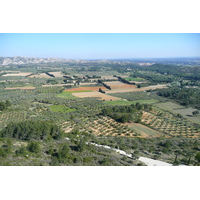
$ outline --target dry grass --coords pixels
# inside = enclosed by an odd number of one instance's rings
[[[56,77],[63,77],[64,74],[62,72],[58,71],[56,72],[49,72],[49,73],[54,75]]]
[[[117,77],[109,76],[104,75],[106,76],[101,76],[101,79],[111,79],[118,80],[118,78]]]
[[[168,86],[164,85],[160,85],[150,86],[146,87],[138,88],[134,85],[123,84],[122,82],[123,85],[117,85],[113,87],[110,84],[110,86],[112,90],[106,92],[109,93],[116,93],[131,92],[144,91],[152,89],[150,90],[153,90],[159,88],[165,88]],[[128,86],[132,86],[133,87],[128,87]]]
[[[1,75],[6,77],[11,76],[26,76],[32,74],[30,73],[26,73],[18,72],[20,73],[16,73],[10,74],[12,73]]]
[[[99,89],[100,88],[103,90],[106,90],[104,91],[109,90],[102,86],[101,87],[83,87],[73,88],[65,90],[66,91],[73,91],[71,92],[76,91],[86,91],[84,90],[88,91],[89,90],[94,91],[98,91]]]
[[[29,89],[35,89],[35,87],[13,87],[11,88],[4,88],[7,90],[20,89],[24,89],[22,90]]]
[[[30,78],[52,78],[50,76],[44,73],[39,74],[30,76],[28,77]]]

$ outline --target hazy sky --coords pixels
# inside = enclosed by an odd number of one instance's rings
[[[118,33],[52,33],[23,33],[25,34],[17,33],[0,33],[0,57],[24,56],[27,57],[53,57],[73,59],[101,59],[134,58],[144,58],[175,57],[189,57],[200,56],[200,34],[198,33],[157,33]]]

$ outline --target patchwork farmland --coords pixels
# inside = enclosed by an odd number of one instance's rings
[[[119,63],[114,67],[100,62],[96,68],[97,60],[90,65],[81,63],[45,64],[31,65],[26,68],[16,66],[6,67],[0,73],[0,165],[63,165],[144,165],[137,158],[141,156],[157,159],[176,165],[182,163],[186,165],[199,165],[195,157],[199,149],[199,140],[200,134],[198,106],[198,102],[195,98],[198,90],[194,91],[195,97],[193,96],[192,101],[188,101],[187,107],[179,104],[171,99],[172,94],[171,90],[182,84],[179,89],[182,96],[188,95],[181,93],[186,83],[188,87],[198,84],[198,81],[193,82],[189,80],[185,81],[179,77],[163,72],[159,73],[159,69],[152,65],[152,70],[144,68],[150,66],[128,67],[132,64]],[[103,147],[107,146],[127,152],[130,157],[126,157]],[[38,152],[31,152],[28,148],[31,143],[40,145]],[[9,151],[10,140],[14,143]],[[192,106],[193,101],[197,107]],[[94,143],[98,146],[88,145]]]

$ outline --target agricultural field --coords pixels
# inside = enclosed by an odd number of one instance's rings
[[[175,75],[162,75],[166,72],[160,74],[154,71],[154,67],[148,66],[143,66],[149,70],[143,70],[135,65],[128,67],[132,64],[116,64],[99,63],[90,61],[93,63],[64,64],[56,63],[51,65],[45,64],[30,65],[26,68],[15,66],[8,67],[7,71],[2,69],[0,74],[0,136],[0,165],[43,165],[47,166],[52,165],[60,166],[71,165],[89,166],[98,165],[106,165],[133,166],[145,164],[135,159],[139,156],[148,156],[153,159],[157,158],[175,165],[182,163],[186,165],[200,165],[194,156],[199,152],[200,122],[200,114],[194,116],[192,113],[199,110],[197,108],[182,106],[177,104],[163,96],[159,96],[157,89],[162,90],[170,85],[168,83]],[[128,158],[110,150],[100,147],[89,145],[89,143],[95,143],[99,145],[107,145],[113,148],[118,148],[123,150],[132,155],[132,158]],[[126,80],[136,82],[145,82],[151,81],[152,86],[144,87],[138,87],[138,85],[122,83],[116,76],[120,76]],[[27,127],[30,126],[30,140],[22,140],[18,137],[23,129],[23,122],[27,122]],[[52,139],[49,134],[36,140],[34,136],[43,125],[50,133],[52,130]],[[40,152],[31,152],[28,148],[31,142],[40,144]],[[198,84],[198,82],[183,81],[177,76],[176,81],[181,80],[181,84],[185,83]],[[12,151],[8,151],[7,147],[8,139],[12,141]],[[50,131],[45,124],[52,124],[52,128]],[[39,123],[40,127],[31,127],[31,125]],[[67,157],[62,153],[68,150]],[[177,151],[180,154],[177,162]],[[3,136],[10,134],[8,138]],[[8,107],[4,106],[7,101]],[[43,132],[39,133],[42,135],[47,132]],[[60,136],[54,135],[59,132]],[[99,92],[99,88],[104,91]],[[10,133],[13,131],[12,138]],[[172,83],[169,87],[173,87]],[[191,153],[192,157],[188,157]]]
[[[71,109],[63,105],[53,105],[49,107],[52,112],[63,112],[64,113],[69,112],[73,112],[77,109]]]
[[[78,125],[81,132],[82,131],[86,131],[93,134],[97,136],[122,136],[133,137],[137,136],[139,137],[141,136],[138,132],[133,129],[135,128],[130,128],[127,126],[117,122],[111,118],[106,117],[102,117],[99,119],[97,119],[91,122],[88,118],[83,119],[81,124]],[[67,131],[69,132],[77,125],[70,124],[70,127],[69,124],[70,123],[64,123],[63,126],[65,129],[67,128],[66,132]],[[67,127],[69,126],[69,128]]]
[[[128,92],[118,93],[114,93],[110,94],[110,95],[121,98],[125,99],[129,101],[153,101],[157,102],[157,100],[159,100],[163,98],[158,99],[160,98],[158,96],[153,94],[154,93],[143,91],[136,91],[134,92]]]
[[[56,96],[62,98],[71,99],[75,99],[78,98],[73,95],[73,92],[67,91],[61,91],[63,92],[56,95]]]
[[[53,78],[51,77],[45,73],[39,73],[41,74],[35,74],[28,77],[30,78]]]
[[[163,133],[156,131],[152,129],[141,124],[135,123],[131,123],[127,125],[129,126],[129,127],[136,131],[143,137],[147,138],[158,137],[165,136]]]
[[[73,96],[81,98],[91,97],[98,98],[100,100],[112,101],[113,100],[119,100],[122,98],[115,97],[105,94],[98,92],[76,92],[78,93],[73,93],[72,92]]]
[[[62,72],[58,71],[54,72],[50,72],[50,74],[54,75],[56,77],[63,77],[64,75]]]
[[[69,83],[67,84],[57,84],[53,85],[45,84],[41,86],[43,87],[58,87],[69,86],[73,86],[75,84],[73,83]]]
[[[150,104],[158,102],[158,100],[142,100],[134,101],[120,100],[116,100],[114,101],[106,101],[105,103],[109,105],[128,105],[135,104],[139,102],[140,103],[146,104]]]
[[[143,91],[154,90],[160,88],[166,88],[166,85],[165,84],[161,85],[150,86],[146,87],[139,88],[138,89],[136,85],[130,85],[126,84],[126,86],[122,84],[120,85],[120,84],[117,86],[115,86],[116,89],[108,91],[107,93],[116,93],[131,92]],[[120,89],[119,85],[120,86],[122,87]],[[111,87],[112,89],[112,86]]]
[[[11,122],[20,122],[26,120],[26,113],[24,110],[24,112],[22,111],[18,112],[20,111],[16,112],[16,111],[14,112],[9,112],[1,113],[0,111],[0,128],[1,130],[4,126],[5,128],[7,124]]]
[[[81,87],[68,89],[64,91],[77,92],[83,92],[94,91],[98,91],[100,87],[102,90],[106,90],[104,91],[109,90],[102,86],[98,87],[93,86],[95,87],[82,87],[84,86]]]
[[[119,79],[116,77],[111,76],[107,76],[103,75],[105,76],[101,76],[101,79],[105,80],[104,79],[106,80],[109,79],[117,80],[116,81]]]
[[[160,132],[172,137],[173,136],[183,136],[187,137],[198,138],[200,135],[200,131],[199,127],[195,126],[194,124],[190,122],[186,119],[177,117],[175,114],[158,109],[155,109],[151,112],[144,112],[143,115],[142,119],[142,123],[154,129],[154,130],[158,130]]]
[[[28,73],[21,72],[17,73],[10,73],[2,75],[2,76],[6,77],[11,76],[11,77],[20,76],[27,76],[31,74],[32,73]]]
[[[125,80],[129,81],[138,82],[143,82],[145,80],[141,78],[127,77],[125,77]]]
[[[179,114],[183,116],[189,120],[195,123],[196,123],[200,124],[200,116],[193,116],[192,112],[196,111],[198,110],[190,107],[188,108],[185,107],[172,102],[167,102],[165,103],[158,103],[156,106],[158,107],[172,112],[175,113]]]
[[[111,90],[126,89],[130,89],[138,87],[134,85],[125,84],[118,81],[113,81],[111,82],[107,81],[105,82],[103,82],[111,87]]]
[[[31,90],[37,88],[35,87],[11,87],[9,88],[4,88],[7,90],[13,90],[18,89],[27,90]]]

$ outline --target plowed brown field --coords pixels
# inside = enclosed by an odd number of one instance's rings
[[[6,77],[9,76],[26,76],[32,74],[30,73],[23,73],[22,72],[14,74],[13,72],[13,74],[9,73],[11,74],[7,74],[1,75]]]
[[[121,100],[121,98],[114,97],[98,92],[82,92],[78,93],[72,93],[73,95],[80,98],[91,97],[97,97],[102,100],[108,100],[106,101],[113,100]]]
[[[131,88],[132,87],[128,88],[128,87],[126,88],[123,86],[122,85],[120,89],[120,87],[115,89],[110,85],[110,86],[112,90],[107,91],[106,93],[116,93],[131,92],[144,91],[152,89],[152,90],[154,89],[161,88],[165,88],[168,86],[164,85],[158,85],[146,87],[138,88],[136,86]],[[125,84],[123,85],[128,85],[126,84]]]

